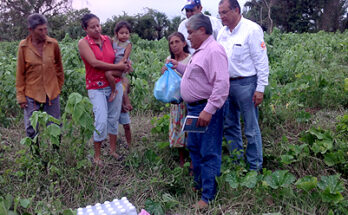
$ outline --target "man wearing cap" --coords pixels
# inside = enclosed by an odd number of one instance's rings
[[[183,20],[180,24],[178,28],[178,32],[182,33],[185,37],[187,43],[188,43],[191,54],[193,54],[194,50],[191,46],[191,44],[189,40],[188,39],[188,35],[187,31],[186,24],[189,18],[194,15],[200,13],[202,13],[202,8],[201,1],[199,0],[188,0],[187,4],[184,6],[182,10],[185,10],[187,19]],[[208,16],[210,20],[212,27],[213,31],[213,35],[216,40],[219,31],[222,27],[221,21],[216,18],[211,16]]]
[[[240,159],[244,154],[240,121],[240,115],[242,114],[244,123],[245,133],[248,143],[246,149],[246,160],[250,170],[261,171],[263,162],[261,133],[258,123],[258,111],[257,106],[263,101],[263,94],[265,87],[268,83],[269,67],[266,47],[264,41],[263,31],[259,25],[241,16],[240,10],[240,6],[237,0],[220,0],[218,11],[222,21],[225,26],[220,30],[217,40],[224,48],[228,57],[228,67],[230,78],[230,87],[229,96],[227,100],[228,106],[226,113],[224,127],[224,135],[230,147],[230,152],[234,153],[236,158]]]

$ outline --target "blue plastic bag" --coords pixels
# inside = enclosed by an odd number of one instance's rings
[[[182,102],[181,94],[180,93],[180,88],[181,78],[172,68],[173,64],[169,63],[167,64],[166,65],[167,69],[161,77],[156,81],[154,89],[154,95],[156,99],[162,102],[167,103],[178,103]]]

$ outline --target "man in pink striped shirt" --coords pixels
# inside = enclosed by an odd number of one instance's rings
[[[193,206],[200,209],[208,207],[208,203],[214,199],[216,192],[217,185],[215,178],[220,175],[223,128],[223,114],[222,107],[229,93],[229,84],[228,61],[224,48],[213,39],[212,32],[212,28],[211,23],[208,17],[202,14],[196,14],[189,19],[186,25],[189,36],[188,39],[195,50],[189,65],[178,64],[175,60],[171,60],[174,66],[183,76],[181,83],[181,94],[183,99],[188,105],[188,115],[198,116],[199,117],[197,122],[198,126],[209,126],[205,133],[188,133],[188,148],[192,159],[195,185],[194,190],[198,190],[202,189],[202,199]]]

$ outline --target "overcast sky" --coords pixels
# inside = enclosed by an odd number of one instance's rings
[[[101,19],[101,22],[105,22],[108,18],[112,18],[112,16],[117,16],[123,14],[123,11],[130,15],[134,15],[145,12],[144,8],[148,7],[164,13],[171,19],[178,15],[182,15],[184,18],[184,14],[180,12],[181,10],[188,0],[73,0],[73,7],[76,9],[87,8]],[[218,6],[219,0],[201,0],[203,11],[208,10],[213,16],[217,16]],[[239,0],[242,9],[246,0]]]

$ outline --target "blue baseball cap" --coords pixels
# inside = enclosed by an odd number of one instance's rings
[[[191,10],[196,6],[202,5],[201,4],[200,0],[188,0],[187,4],[182,8],[182,10],[187,9]]]

